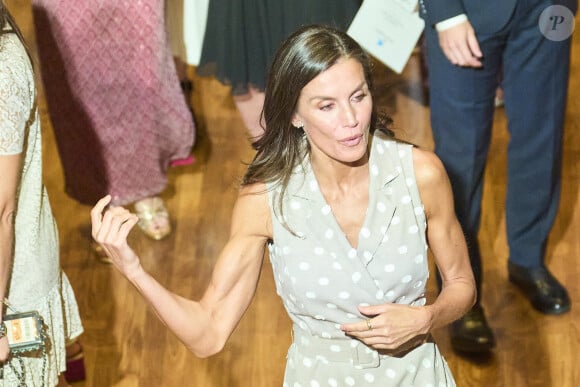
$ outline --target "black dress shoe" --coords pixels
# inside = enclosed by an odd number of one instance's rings
[[[543,266],[530,268],[521,266],[508,262],[508,266],[509,280],[523,291],[526,296],[530,301],[533,307],[544,314],[561,314],[570,310],[570,300],[566,290],[550,272]]]
[[[482,307],[477,304],[461,318],[450,325],[450,337],[452,348],[457,352],[476,354],[488,353],[495,345],[495,341],[493,333],[486,320]]]

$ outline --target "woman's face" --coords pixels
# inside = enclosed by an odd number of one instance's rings
[[[363,67],[356,59],[346,58],[341,60],[314,78],[302,89],[292,121],[294,126],[303,128],[310,143],[313,157],[326,157],[344,163],[353,163],[359,161],[365,156],[367,149],[372,108],[372,98],[364,74]]]

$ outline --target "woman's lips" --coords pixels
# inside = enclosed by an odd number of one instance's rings
[[[351,136],[351,137],[338,141],[342,144],[348,147],[353,147],[359,145],[362,140],[363,135],[359,135],[355,136]]]

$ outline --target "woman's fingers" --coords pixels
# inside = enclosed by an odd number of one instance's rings
[[[376,321],[374,324],[372,318],[367,318],[367,319],[354,323],[342,325],[342,330],[346,333],[351,335],[355,335],[367,332],[371,330],[376,327]]]
[[[111,201],[111,196],[107,195],[99,200],[92,209],[90,213],[91,217],[92,229],[92,236],[96,239],[96,233],[100,230],[102,223],[103,212],[106,207]]]
[[[108,195],[98,201],[91,211],[92,231],[93,238],[100,244],[105,244],[116,245],[120,243],[124,243],[129,233],[138,220],[137,216],[133,214],[125,208],[112,206],[107,208],[112,198]]]
[[[422,334],[423,328],[416,326],[415,321],[422,321],[417,315],[420,310],[406,305],[388,304],[379,304],[381,305],[364,306],[360,306],[359,309],[365,318],[356,322],[342,325],[341,328],[347,335],[358,339],[368,345],[376,349],[386,350],[396,352],[403,351],[422,342],[427,334]]]
[[[134,214],[130,214],[130,215],[122,224],[119,231],[119,236],[125,240],[127,239],[129,233],[132,229],[138,222],[139,218]]]
[[[96,240],[100,243],[116,244],[125,241],[131,229],[137,221],[137,216],[126,209],[122,207],[110,207],[103,215],[100,229],[97,231]]]

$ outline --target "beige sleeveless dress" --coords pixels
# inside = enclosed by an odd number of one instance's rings
[[[370,163],[370,189],[368,210],[359,237],[358,248],[353,248],[341,230],[322,194],[309,163],[296,168],[285,197],[282,222],[277,211],[273,211],[274,237],[269,250],[278,292],[293,323],[293,342],[288,352],[284,386],[290,387],[333,386],[455,386],[454,381],[447,364],[434,343],[428,342],[399,357],[384,355],[358,341],[347,337],[339,328],[340,324],[360,321],[366,319],[357,311],[357,305],[366,304],[396,303],[421,306],[425,304],[426,283],[429,275],[427,258],[426,221],[415,180],[412,161],[412,147],[383,137],[377,133],[372,140]],[[276,208],[276,199],[279,192],[275,189],[270,194],[271,208]]]

